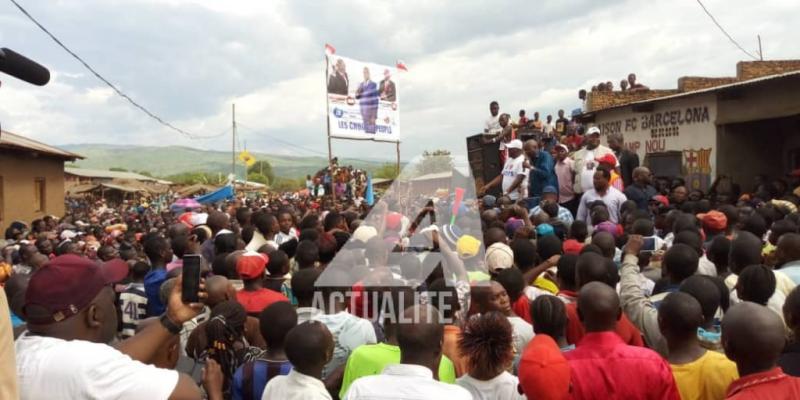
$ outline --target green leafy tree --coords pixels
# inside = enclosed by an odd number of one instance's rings
[[[249,172],[247,178],[248,181],[253,182],[259,183],[267,185],[269,182],[268,177],[257,172]]]
[[[416,169],[417,175],[422,175],[435,173],[448,172],[452,170],[453,166],[453,160],[450,152],[446,150],[435,150],[431,152],[427,151],[423,151],[422,159]]]
[[[198,172],[187,172],[183,173],[170,175],[163,178],[176,184],[183,184],[188,185],[201,183],[202,184],[219,184],[219,178],[217,174]]]
[[[305,179],[294,179],[277,177],[275,181],[270,187],[272,190],[280,192],[291,191],[295,191],[304,188],[305,184]]]
[[[381,166],[374,171],[373,176],[376,178],[389,179],[393,179],[397,178],[398,174],[396,164],[388,163]]]
[[[253,173],[259,174],[267,178],[267,182],[261,182],[259,183],[269,184],[276,181],[276,177],[272,167],[270,163],[266,160],[258,160],[251,166],[247,168],[248,177]]]

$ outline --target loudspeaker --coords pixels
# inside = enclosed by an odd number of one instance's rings
[[[475,190],[477,191],[501,173],[502,169],[500,162],[499,145],[496,143],[483,143],[483,134],[477,134],[466,138],[468,154],[467,155],[472,174],[475,180],[476,187]],[[499,197],[502,193],[500,184],[489,190],[487,193]]]

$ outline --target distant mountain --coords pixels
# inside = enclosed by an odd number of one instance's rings
[[[168,146],[164,147],[94,144],[62,145],[61,148],[84,156],[86,159],[77,161],[74,166],[86,168],[100,169],[121,168],[131,171],[146,172],[162,177],[185,172],[203,172],[228,174],[231,170],[231,152],[212,151],[180,146]],[[250,152],[257,160],[269,160],[277,177],[298,178],[313,173],[326,166],[328,162],[327,157],[315,156],[297,157]],[[373,171],[386,163],[374,160],[340,158],[340,165],[349,165],[369,171]],[[237,160],[237,171],[242,171],[243,165]]]

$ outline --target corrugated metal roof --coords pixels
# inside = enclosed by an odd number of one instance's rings
[[[633,105],[645,104],[685,97],[720,91],[726,89],[756,84],[777,79],[785,78],[789,77],[800,76],[800,70],[796,71],[792,71],[779,74],[765,76],[737,82],[707,88],[698,90],[679,93],[671,95],[632,102],[592,111],[587,112],[582,115],[590,115],[598,112],[621,108]]]
[[[38,152],[70,160],[81,159],[86,157],[60,149],[7,131],[2,131],[0,134],[0,147],[19,149]]]
[[[161,180],[136,173],[130,172],[115,171],[91,169],[81,168],[65,167],[65,173],[81,177],[88,178],[122,179],[126,179],[149,182],[155,182],[168,185],[173,184],[170,182]]]

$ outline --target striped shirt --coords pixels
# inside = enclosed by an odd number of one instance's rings
[[[148,300],[143,283],[130,283],[119,296],[122,325],[121,336],[123,339],[128,338],[134,335],[139,322],[147,317],[147,306]]]
[[[292,368],[290,361],[275,361],[259,359],[255,361],[245,363],[237,369],[233,377],[232,388],[232,400],[260,400],[267,384],[273,377],[281,375],[288,375]]]

